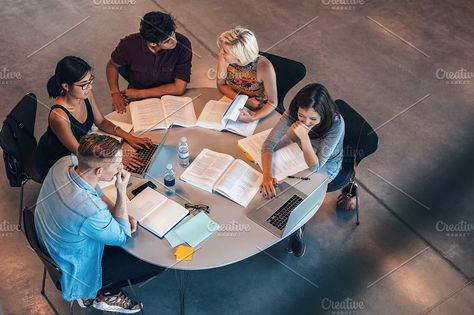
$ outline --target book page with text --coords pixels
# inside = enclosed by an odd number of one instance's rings
[[[258,133],[246,138],[238,140],[238,144],[241,149],[248,156],[252,157],[252,161],[261,165],[261,149],[265,141],[269,134],[272,129],[268,129]]]
[[[220,131],[225,127],[222,125],[221,121],[223,114],[227,108],[228,104],[220,101],[210,100],[206,104],[199,117],[196,125],[204,128],[213,129]]]
[[[205,190],[209,192],[212,192],[214,186],[217,181],[234,159],[232,156],[207,149],[203,149],[195,159],[180,176],[181,179],[197,187]]]
[[[272,164],[274,177],[279,181],[284,179],[288,176],[292,175],[308,168],[308,166],[305,162],[303,152],[300,148],[297,143],[294,142],[286,146],[277,150],[273,155],[273,162]]]
[[[129,109],[131,113],[131,117],[134,128],[134,132],[150,131],[157,129],[164,129],[168,128],[168,124],[165,118],[165,114],[160,99],[156,98],[151,98],[138,101],[130,102]]]
[[[254,169],[243,161],[236,159],[222,176],[220,180],[216,183],[215,190],[223,194],[233,201],[245,207],[247,207],[250,202],[258,191],[263,178],[262,174]]]
[[[164,110],[165,116],[169,125],[176,124],[185,127],[191,127],[195,125],[197,121],[193,103],[191,97],[184,97],[176,96],[166,95],[161,98],[161,100]]]
[[[190,212],[179,204],[171,199],[167,199],[166,201],[156,208],[140,222],[141,225],[160,237],[162,237],[173,227]]]
[[[128,206],[128,210],[129,214],[133,216],[139,222],[146,218],[147,216],[167,200],[169,199],[155,190],[149,187],[147,187],[140,193],[131,200]]]
[[[225,129],[239,135],[247,137],[253,135],[254,132],[257,127],[258,123],[258,121],[249,122],[249,123],[238,121],[234,121],[228,120]]]

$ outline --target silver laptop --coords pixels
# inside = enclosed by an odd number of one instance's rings
[[[322,191],[321,186],[314,190],[309,196],[298,189],[285,182],[283,182],[276,186],[277,193],[277,197],[267,201],[249,212],[247,216],[252,220],[279,238],[286,238],[298,224],[304,218],[312,211],[320,206],[321,195]]]
[[[137,150],[138,159],[143,163],[143,166],[133,170],[127,167],[126,170],[130,172],[133,176],[141,178],[145,176],[147,172],[149,167],[158,155],[159,152],[165,143],[171,129],[172,124],[167,130],[161,141],[159,145],[152,144],[149,149],[145,148]]]

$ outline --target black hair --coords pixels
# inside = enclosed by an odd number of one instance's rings
[[[48,93],[51,98],[56,98],[60,96],[63,92],[63,88],[61,84],[65,83],[69,85],[79,81],[91,70],[91,66],[87,62],[80,58],[75,56],[66,56],[57,63],[54,75],[48,80],[47,85],[47,89]]]
[[[145,40],[149,42],[158,44],[164,40],[170,37],[176,29],[176,26],[173,18],[171,15],[161,12],[157,11],[153,11],[146,14],[142,19],[140,25],[140,34]]]
[[[315,126],[310,130],[309,135],[311,139],[316,139],[324,137],[331,128],[335,117],[338,113],[337,107],[333,101],[327,89],[322,84],[316,83],[312,83],[302,88],[295,96],[291,102],[289,108],[290,121],[294,122],[298,120],[298,108],[308,109],[310,108],[317,112],[321,117],[320,123]]]

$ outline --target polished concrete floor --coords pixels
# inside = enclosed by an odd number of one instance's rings
[[[35,1],[4,1],[0,4],[1,48],[0,110],[2,119],[26,92],[35,92],[39,99],[36,132],[37,137],[45,130],[48,107],[51,103],[46,94],[45,85],[57,61],[65,55],[79,55],[93,65],[96,75],[95,94],[104,112],[110,111],[111,107],[105,76],[105,66],[111,51],[122,36],[137,31],[139,17],[151,10],[170,10],[178,22],[178,30],[190,37],[194,50],[192,87],[215,86],[209,75],[215,66],[216,38],[221,32],[238,24],[255,30],[261,49],[304,62],[308,71],[307,77],[286,98],[287,103],[300,87],[309,82],[320,82],[326,85],[334,98],[341,98],[351,104],[375,127],[380,138],[379,151],[362,162],[358,170],[358,178],[361,185],[361,225],[355,228],[353,216],[335,211],[336,193],[329,194],[324,205],[308,224],[305,236],[308,246],[306,255],[300,260],[286,253],[282,242],[264,253],[223,268],[187,273],[186,314],[472,314],[474,307],[474,218],[472,200],[474,189],[472,157],[474,153],[474,6],[471,0],[422,1],[224,1],[212,0],[190,1],[129,1],[122,5],[111,5],[107,0],[59,1],[51,0]],[[27,245],[23,234],[15,229],[20,189],[9,187],[5,176],[0,176],[1,192],[0,205],[0,314],[52,314],[51,310],[39,293],[42,265]],[[167,271],[146,285],[135,288],[135,292],[144,303],[146,314],[177,314],[179,302],[174,271]],[[49,294],[62,313],[66,313],[67,307],[49,281]],[[38,193],[40,185],[29,183],[26,190],[26,202],[33,203]],[[97,314],[93,309],[86,314]]]

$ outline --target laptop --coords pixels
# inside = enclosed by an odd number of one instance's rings
[[[289,235],[298,224],[302,220],[312,211],[320,206],[321,194],[324,193],[320,186],[309,195],[292,186],[285,182],[282,182],[276,186],[277,194],[276,198],[266,201],[249,212],[247,215],[250,219],[264,228],[276,236],[283,239]]]
[[[159,145],[155,144],[151,144],[149,148],[143,148],[136,151],[138,158],[143,164],[143,166],[138,168],[132,169],[126,166],[126,170],[131,173],[132,176],[143,178],[147,172],[149,167],[157,156],[166,141],[172,126],[170,126],[167,130],[161,141]]]

